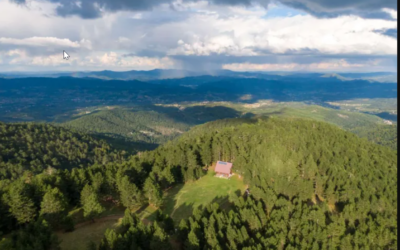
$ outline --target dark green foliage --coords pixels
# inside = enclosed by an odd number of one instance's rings
[[[45,220],[39,220],[29,224],[24,228],[18,231],[13,233],[9,238],[0,242],[0,249],[3,250],[59,250],[59,242],[56,236],[52,232],[50,227]]]
[[[129,208],[141,205],[144,203],[144,198],[142,192],[137,188],[135,184],[130,182],[128,176],[124,176],[121,180],[118,185],[118,188],[120,192],[121,201],[124,206]]]
[[[160,154],[165,156],[165,166],[187,166],[183,175],[185,180],[196,178],[189,174],[209,162],[202,162],[202,156],[212,155],[212,161],[223,160],[234,162],[234,171],[244,173],[244,181],[249,184],[252,197],[238,203],[232,213],[216,212],[214,228],[210,226],[210,214],[196,215],[196,209],[187,229],[182,223],[179,233],[186,249],[220,248],[225,249],[254,249],[275,249],[279,245],[285,248],[326,248],[327,246],[344,248],[377,249],[397,246],[396,206],[397,200],[397,163],[396,152],[384,147],[378,146],[358,138],[354,135],[326,124],[311,121],[282,119],[271,119],[266,121],[260,120],[255,123],[229,125],[229,121],[214,122],[198,127],[193,131],[174,142],[169,143],[148,155],[143,155],[142,159],[152,156],[158,159]],[[379,239],[379,232],[385,232],[385,239]],[[190,164],[191,160],[199,164]],[[209,221],[206,227],[204,219]],[[212,146],[204,148],[204,144]]]
[[[40,213],[53,227],[57,227],[65,221],[65,217],[67,213],[67,207],[68,205],[66,200],[64,196],[57,187],[52,189],[48,189],[48,190],[43,197],[43,199],[41,203],[41,208]]]
[[[132,249],[153,249],[151,250],[165,249],[167,250],[171,248],[168,240],[168,236],[164,229],[156,222],[147,226],[145,226],[135,214],[130,213],[130,211],[126,209],[125,215],[122,222],[122,227],[118,231],[112,230],[106,230],[105,236],[100,245],[99,250],[109,250]]]
[[[81,193],[81,203],[83,208],[84,214],[85,217],[93,219],[93,218],[104,211],[104,207],[100,204],[99,199],[99,197],[97,191],[93,187],[88,184],[86,184]]]
[[[97,246],[96,245],[93,241],[89,241],[87,245],[86,250],[97,250]]]
[[[144,185],[143,189],[146,197],[147,197],[149,203],[154,205],[156,206],[160,206],[162,202],[162,195],[163,195],[160,187],[158,183],[157,182],[155,175],[153,174],[148,177],[145,182]]]
[[[376,143],[382,145],[387,146],[393,149],[397,150],[397,125],[378,125],[374,126],[365,127],[359,127],[349,130],[352,132],[363,138],[367,138],[368,140]]]
[[[10,186],[8,192],[2,196],[4,200],[9,207],[9,211],[17,221],[21,224],[33,221],[35,219],[37,212],[34,202],[32,198],[33,195],[31,186],[21,181],[16,181]]]
[[[15,219],[11,214],[9,208],[9,207],[1,197],[0,195],[0,238],[4,232],[7,232],[11,230],[15,225]],[[1,191],[0,194],[1,196]]]
[[[93,114],[83,116],[77,119],[64,123],[63,126],[78,129],[85,132],[93,133],[115,138],[125,138],[127,141],[139,143],[161,144],[176,137],[189,129],[188,125],[184,123],[175,121],[164,114],[151,111],[147,112],[143,111],[132,112],[127,110],[119,109],[114,110],[106,110],[97,112]]]
[[[157,210],[156,213],[156,220],[158,224],[159,225],[164,229],[166,233],[171,234],[173,234],[175,228],[173,219],[167,214],[164,214],[161,210]]]
[[[8,124],[0,123],[0,179],[15,179],[22,176],[27,170],[34,174],[43,172],[44,171],[53,172],[57,169],[70,169],[74,167],[85,167],[95,163],[100,163],[105,164],[109,161],[121,160],[121,156],[113,153],[108,145],[103,141],[96,140],[84,134],[76,133],[66,129],[50,125],[34,124]]]

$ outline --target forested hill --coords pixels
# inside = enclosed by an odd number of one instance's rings
[[[104,250],[129,249],[334,249],[397,249],[397,152],[387,147],[377,145],[326,123],[297,119],[265,119],[239,119],[217,121],[196,127],[182,136],[154,150],[133,156],[123,163],[111,162],[54,174],[45,173],[31,177],[29,183],[26,176],[14,182],[0,182],[0,192],[3,198],[0,202],[0,229],[6,233],[17,225],[29,223],[45,218],[54,223],[54,214],[66,216],[66,208],[61,205],[67,199],[71,206],[82,205],[85,216],[92,217],[101,212],[103,202],[110,199],[129,208],[149,204],[163,208],[162,191],[176,184],[194,181],[206,174],[203,168],[219,160],[232,161],[234,172],[243,175],[245,184],[249,184],[250,196],[239,196],[229,212],[212,205],[194,210],[189,219],[183,220],[175,227],[163,219],[146,226],[133,214],[127,211],[121,227],[116,230],[108,230],[98,249]],[[33,240],[26,235],[32,235],[43,240],[44,249],[50,249],[57,242],[38,234],[45,225],[38,223],[36,231],[31,228],[24,229],[25,234],[15,235],[1,244],[0,249],[30,249],[19,247],[21,242],[27,246]],[[58,204],[56,212],[48,209],[52,203]],[[176,244],[170,246],[171,238]]]
[[[391,126],[383,125],[370,125],[368,126],[360,127],[356,127],[350,130],[352,132],[363,138],[367,138],[368,140],[376,143],[382,145],[387,146],[395,150],[397,150],[397,125],[389,125]]]
[[[132,112],[121,109],[114,110],[104,110],[89,115],[85,115],[76,119],[66,122],[61,125],[67,128],[72,128],[84,132],[118,139],[122,141],[135,142],[139,149],[146,149],[146,145],[152,146],[152,149],[165,142],[178,136],[189,129],[189,125],[170,118],[165,114],[159,113],[152,111],[146,112],[142,111]]]
[[[12,124],[0,123],[0,179],[14,179],[19,177],[26,171],[36,174],[45,170],[64,169],[70,169],[76,167],[86,167],[95,163],[101,163],[105,164],[109,161],[114,161],[123,157],[116,152],[104,141],[94,139],[86,134],[75,132],[62,128],[46,124],[34,124],[30,123]]]
[[[226,213],[212,206],[202,210],[195,210],[192,217],[187,221],[182,221],[179,226],[180,237],[186,249],[229,249],[336,249],[394,249],[397,245],[397,152],[388,148],[377,145],[328,124],[297,119],[243,120],[239,122],[235,119],[212,122],[198,127],[174,141],[169,143],[142,157],[150,160],[150,164],[154,165],[153,171],[164,173],[168,168],[173,174],[175,166],[179,168],[185,181],[200,177],[203,173],[198,169],[218,160],[233,161],[235,172],[243,174],[245,183],[249,184],[252,198],[239,199],[233,211]],[[108,233],[103,244],[116,244]],[[123,238],[127,239],[134,232],[127,229]],[[121,245],[133,243],[120,240]],[[175,181],[181,177],[177,173]]]

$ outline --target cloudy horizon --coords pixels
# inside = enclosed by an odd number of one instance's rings
[[[397,72],[397,1],[389,0],[356,0],[351,2],[342,0],[333,2],[328,0],[282,0],[278,1],[260,0],[84,0],[77,1],[56,0],[0,0],[0,72],[19,71],[69,71],[112,70],[121,71],[132,70],[175,69],[208,71],[224,69],[238,71],[294,71],[317,72],[373,72],[384,71]],[[70,60],[62,60],[62,50],[68,51]]]

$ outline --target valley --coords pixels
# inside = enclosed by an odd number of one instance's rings
[[[274,102],[270,100],[262,100],[252,104],[228,102],[187,103],[173,104],[159,104],[147,106],[138,106],[133,108],[125,107],[116,107],[112,110],[102,110],[101,108],[90,113],[71,117],[71,120],[63,123],[55,123],[67,128],[73,128],[83,132],[90,133],[106,140],[115,147],[126,150],[146,150],[153,149],[169,140],[177,137],[188,130],[193,126],[220,119],[232,118],[269,117],[285,117],[311,119],[330,123],[361,136],[366,137],[366,131],[375,130],[374,136],[368,138],[374,141],[380,137],[379,133],[384,130],[391,131],[393,135],[379,139],[380,143],[390,144],[392,148],[396,148],[397,121],[386,120],[374,115],[357,112],[327,108],[321,106],[295,102]]]

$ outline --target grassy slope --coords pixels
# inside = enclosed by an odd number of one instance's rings
[[[230,204],[229,203],[238,191],[243,193],[245,189],[245,185],[243,183],[236,175],[229,179],[225,179],[214,177],[214,172],[210,169],[208,174],[195,182],[178,185],[167,191],[162,209],[164,213],[170,214],[176,223],[179,223],[181,219],[188,218],[195,207],[203,207],[212,202],[217,202],[221,208],[229,208]]]

